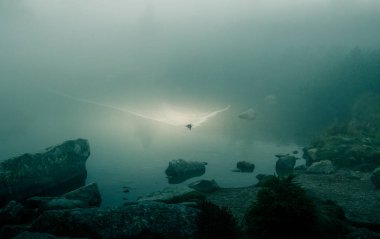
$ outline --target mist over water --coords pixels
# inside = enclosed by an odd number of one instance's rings
[[[375,0],[314,0],[310,1],[292,0],[185,1],[177,0],[102,1],[52,0],[0,0],[0,161],[27,152],[34,152],[66,140],[80,137],[89,139],[92,154],[87,162],[88,180],[98,182],[104,195],[104,204],[112,204],[122,200],[121,186],[131,186],[131,194],[125,195],[129,200],[155,189],[160,189],[167,184],[164,172],[169,160],[178,158],[209,162],[204,178],[214,178],[223,187],[244,186],[253,184],[256,173],[272,173],[276,153],[289,153],[307,143],[326,126],[348,115],[350,102],[361,93],[368,91],[380,91],[376,82],[379,70],[377,63],[371,65],[371,59],[378,59],[380,38],[380,2]],[[133,110],[146,114],[168,108],[181,112],[211,112],[231,105],[230,109],[217,115],[192,131],[182,127],[175,127],[96,105],[73,100],[51,90],[81,99]],[[255,175],[233,174],[229,172],[238,160],[247,160],[256,163]],[[368,61],[367,67],[356,78],[354,72],[343,76],[344,69],[350,69],[361,56]],[[251,108],[257,113],[253,121],[240,119],[237,115]]]

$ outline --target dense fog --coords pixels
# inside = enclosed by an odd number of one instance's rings
[[[93,155],[90,162],[90,175],[102,170],[111,175],[121,162],[133,164],[144,160],[157,160],[164,169],[170,159],[182,157],[193,159],[209,157],[204,152],[216,152],[221,150],[232,157],[248,157],[255,148],[255,142],[268,142],[278,145],[301,145],[308,142],[326,126],[349,115],[352,101],[359,95],[368,91],[380,92],[380,2],[376,0],[206,0],[115,0],[111,1],[99,0],[88,1],[68,0],[0,0],[0,150],[1,160],[26,152],[34,152],[65,140],[80,137],[89,139]],[[208,113],[231,105],[227,111],[218,114],[190,131],[184,127],[176,127],[90,103],[88,101],[129,109],[146,115],[166,109],[185,113],[189,112]],[[255,113],[255,120],[243,120],[237,115],[252,108]],[[145,170],[144,166],[130,172]]]

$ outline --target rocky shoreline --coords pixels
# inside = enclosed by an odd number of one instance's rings
[[[303,172],[296,172],[295,181],[312,195],[321,199],[334,201],[344,209],[347,219],[359,225],[376,225],[380,230],[380,191],[375,189],[370,180],[370,173],[366,173],[342,169],[335,173],[326,175],[316,174],[310,174]],[[253,186],[241,188],[224,188],[206,196],[206,198],[217,205],[230,208],[235,217],[242,221],[244,214],[256,197],[259,187]]]
[[[27,154],[0,163],[0,187],[2,208],[0,210],[0,238],[5,239],[12,238],[17,239],[92,238],[96,239],[161,238],[174,239],[189,238],[200,238],[201,229],[216,223],[207,221],[222,218],[227,221],[235,220],[227,214],[231,212],[240,228],[244,228],[246,214],[255,201],[261,188],[260,184],[242,188],[220,188],[214,180],[201,180],[186,187],[185,186],[171,187],[145,196],[136,201],[115,207],[101,208],[101,196],[96,183],[84,184],[86,173],[85,163],[90,153],[87,140],[79,139],[64,142],[60,145],[48,148],[45,152],[33,155]],[[279,154],[276,166],[277,175],[295,175],[295,183],[303,188],[310,197],[320,201],[332,201],[342,208],[345,214],[344,223],[350,231],[345,238],[379,238],[380,228],[380,190],[376,189],[370,173],[352,169],[332,166],[332,162],[325,159],[319,161],[315,153],[312,164],[294,169],[296,156]],[[178,166],[178,170],[190,169],[191,173],[195,172],[193,165],[203,174],[205,163],[187,162],[181,160],[181,165],[185,165],[184,169]],[[199,224],[205,209],[200,206],[205,201],[210,202],[217,207],[206,205],[213,215],[207,215],[203,225]],[[275,176],[257,175],[262,182]],[[310,153],[319,151],[307,149],[306,161],[311,159]],[[238,238],[247,238],[244,233]]]

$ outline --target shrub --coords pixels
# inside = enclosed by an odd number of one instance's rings
[[[204,200],[199,204],[199,208],[201,211],[198,219],[199,231],[199,239],[233,239],[239,237],[239,231],[236,220],[228,209],[224,207],[220,207],[208,201]]]
[[[248,234],[255,238],[262,238],[266,239],[279,238],[285,239],[290,238],[294,239],[301,238],[319,238],[316,225],[318,217],[316,207],[313,201],[302,188],[293,182],[294,175],[285,178],[273,177],[265,181],[257,195],[257,199],[250,207],[245,216],[246,226]]]

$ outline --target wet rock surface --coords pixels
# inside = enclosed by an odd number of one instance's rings
[[[196,190],[200,192],[209,193],[213,192],[219,189],[220,188],[218,184],[217,184],[215,180],[201,180],[194,182],[190,184],[189,183],[189,187]]]
[[[69,209],[76,208],[80,208],[99,207],[101,203],[101,196],[98,187],[96,183],[92,183],[65,194],[59,197],[33,197],[26,200],[26,205],[31,208],[37,208],[40,210]]]
[[[198,210],[190,207],[179,205],[156,202],[139,202],[141,203],[132,204],[114,208],[100,208],[45,211],[32,225],[33,231],[44,232],[62,236],[98,238],[108,239],[113,238],[129,238],[136,237],[145,233],[149,233],[170,239],[195,238],[197,233],[196,219],[199,212]]]
[[[156,201],[165,202],[170,201],[176,198],[182,197],[188,194],[193,193],[196,191],[186,186],[178,186],[176,185],[172,187],[167,187],[162,190],[157,191],[146,195],[139,198],[138,199],[139,202],[146,201]]]
[[[330,174],[335,172],[334,166],[330,160],[323,160],[321,161],[315,162],[307,168],[306,172],[308,173],[317,174]]]
[[[83,139],[72,140],[67,141],[59,145],[48,148],[42,153],[30,154],[26,154],[0,162],[0,206],[4,205],[11,200],[21,201],[33,196],[55,196],[75,189],[84,185],[87,174],[85,164],[90,152],[88,141]]]
[[[204,162],[186,161],[182,159],[177,159],[169,162],[169,165],[165,172],[168,178],[169,185],[170,184],[175,184],[183,182],[190,178],[200,176],[204,174],[206,170],[205,165],[207,164]]]

